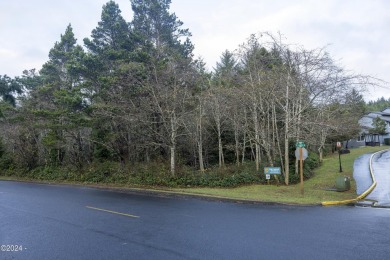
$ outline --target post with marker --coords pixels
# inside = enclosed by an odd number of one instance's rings
[[[301,141],[299,141],[296,143],[296,147],[295,154],[296,158],[299,158],[300,164],[300,189],[301,195],[304,195],[304,191],[303,172],[303,161],[307,158],[308,154],[308,152],[305,148],[305,143]]]
[[[339,157],[339,171],[340,173],[344,170],[342,170],[341,157],[341,150],[342,146],[341,142],[337,142],[336,145],[338,151]]]

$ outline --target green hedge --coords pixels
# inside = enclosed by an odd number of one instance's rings
[[[320,165],[319,157],[316,153],[312,152],[309,152],[306,160],[304,160],[304,170],[303,168],[304,175],[304,179],[308,179],[313,176],[314,173],[314,169],[318,168]],[[290,166],[290,170],[289,181],[291,184],[300,182],[299,163],[298,161],[298,170],[296,174],[296,170],[295,159],[291,162]]]
[[[384,138],[384,144],[386,145],[390,145],[390,138]]]
[[[185,187],[234,187],[251,184],[262,184],[267,183],[261,165],[260,172],[256,172],[254,162],[248,162],[243,165],[228,165],[223,168],[214,167],[209,169],[204,173],[196,171],[189,167],[182,166],[177,168],[177,175],[173,177],[169,171],[169,165],[161,163],[156,163],[128,165],[110,161],[96,162],[83,169],[49,166],[38,167],[30,171],[21,169],[11,169],[1,172],[2,175],[15,176],[23,178],[52,181],[72,181],[94,183],[111,183],[146,186]],[[319,166],[318,156],[314,153],[310,153],[304,164],[304,175],[306,179],[311,177],[315,168]],[[290,166],[290,183],[295,183],[299,182],[299,173],[295,175],[295,159]],[[277,175],[278,180],[283,184],[283,175]],[[9,166],[3,155],[3,166]],[[275,179],[271,178],[271,183],[275,183]]]

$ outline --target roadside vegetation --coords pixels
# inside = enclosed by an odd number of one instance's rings
[[[351,154],[342,154],[342,162],[343,172],[339,174],[339,161],[337,153],[330,155],[325,158],[321,167],[315,170],[314,176],[304,182],[304,196],[301,195],[299,184],[287,186],[283,185],[278,187],[276,184],[270,185],[254,185],[230,189],[216,189],[204,188],[182,189],[175,189],[175,191],[214,196],[218,196],[226,198],[240,199],[254,201],[271,202],[301,204],[319,204],[324,201],[338,201],[342,200],[353,199],[357,197],[356,190],[356,184],[353,178],[353,164],[355,159],[364,154],[371,153],[382,150],[390,149],[389,145],[379,147],[368,147],[351,149]],[[342,192],[331,191],[330,189],[335,188],[336,176],[347,176],[351,178],[351,190]]]
[[[299,181],[294,153],[296,141],[305,141],[310,155],[305,164],[305,177],[310,178],[326,154],[332,153],[336,142],[349,139],[359,134],[358,118],[366,111],[361,89],[375,83],[372,77],[352,73],[338,65],[324,48],[309,50],[302,46],[286,44],[283,36],[270,33],[254,33],[234,51],[225,50],[211,72],[201,58],[194,57],[194,47],[190,39],[191,33],[170,9],[170,0],[130,0],[133,16],[131,21],[124,20],[118,5],[113,1],[107,2],[102,9],[101,21],[83,41],[83,46],[78,44],[71,24],[67,25],[64,33],[48,52],[48,61],[39,69],[25,70],[20,77],[0,76],[0,175],[48,181],[64,181],[162,187],[237,187],[245,185],[266,183],[262,171],[264,166],[281,167],[282,174],[277,181],[288,186]]]
[[[254,162],[249,162],[238,165],[232,164],[226,165],[222,168],[216,167],[209,168],[202,172],[183,166],[178,169],[178,173],[174,176],[171,175],[169,165],[165,163],[142,163],[127,165],[116,162],[104,161],[106,162],[96,162],[85,168],[69,167],[47,166],[37,167],[33,170],[12,168],[3,169],[0,174],[7,177],[16,177],[30,180],[53,181],[66,181],[87,183],[94,184],[112,184],[167,188],[184,187],[182,188],[195,187],[236,187],[251,184],[265,184],[267,182],[263,173],[263,167],[269,165],[265,164],[260,164],[261,170],[257,171]],[[318,155],[312,153],[307,159],[304,167],[305,171],[305,178],[310,178],[313,174],[315,169],[320,165]],[[290,175],[290,183],[293,184],[299,182],[299,174],[295,170],[295,164],[292,164],[290,168],[292,172]],[[273,182],[283,183],[282,175],[277,177],[279,178],[271,180]],[[0,160],[0,164],[6,165],[8,163]],[[291,151],[292,161],[294,151]]]
[[[189,186],[177,188],[173,188],[158,186],[154,186],[136,185],[136,182],[110,182],[106,180],[99,182],[85,182],[69,179],[64,171],[62,178],[52,178],[34,176],[31,179],[27,176],[0,176],[0,180],[12,180],[35,181],[50,183],[60,183],[88,185],[90,186],[124,190],[137,190],[139,189],[152,192],[175,194],[182,194],[214,198],[252,201],[276,203],[315,205],[325,201],[338,201],[342,200],[353,199],[357,197],[356,190],[356,184],[353,178],[353,162],[361,155],[387,149],[390,149],[390,146],[368,147],[351,149],[351,154],[342,154],[342,162],[343,172],[339,174],[339,162],[337,153],[328,155],[324,160],[322,165],[314,171],[313,177],[304,181],[304,196],[301,195],[299,183],[293,185],[277,184],[275,180],[268,185],[264,179],[264,174],[252,175],[248,183],[254,182],[252,178],[256,178],[255,183],[232,188],[221,188],[219,184],[214,187],[193,187]],[[335,187],[336,177],[341,175],[351,177],[351,190],[342,192],[331,191]],[[47,176],[54,176],[51,171]]]

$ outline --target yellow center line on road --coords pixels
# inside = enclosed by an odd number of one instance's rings
[[[87,208],[96,210],[110,213],[124,216],[135,218],[141,218],[138,216],[132,215],[119,212],[103,209],[89,206],[88,206],[85,207]]]

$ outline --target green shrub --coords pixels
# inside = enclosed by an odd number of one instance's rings
[[[41,167],[38,167],[28,172],[27,171],[26,177],[33,179],[42,180],[47,180],[51,181],[56,180],[60,181],[67,180],[68,176],[67,171],[58,167],[52,166],[45,166]]]
[[[12,170],[14,167],[14,163],[12,157],[11,157],[7,154],[3,154],[0,158],[0,170],[3,170],[1,172],[8,170]]]
[[[0,174],[4,174],[5,171],[13,168],[14,167],[14,163],[12,157],[7,153],[5,145],[4,145],[1,136],[0,138]]]
[[[307,157],[304,161],[303,170],[304,178],[307,179],[313,176],[314,172],[314,169],[318,168],[320,165],[319,156],[314,152],[309,152]],[[299,173],[300,168],[299,161],[298,162],[298,170],[297,174],[295,171],[296,171],[295,159],[291,162],[290,167],[289,182],[292,184],[300,182],[300,171]]]
[[[178,186],[183,187],[192,187],[196,186],[201,187],[236,187],[242,185],[256,183],[261,183],[265,177],[257,174],[253,171],[250,173],[245,171],[241,171],[233,166],[228,166],[224,169],[213,169],[205,173],[195,172],[183,174],[180,176],[174,177],[170,177],[166,184],[169,186],[174,187]],[[235,171],[232,173],[226,173],[231,171]]]
[[[253,184],[267,183],[262,165],[259,172],[256,171],[254,162],[248,162],[242,165],[231,164],[221,168],[217,167],[209,168],[203,173],[194,169],[189,166],[178,166],[176,175],[172,177],[168,162],[159,162],[126,164],[110,161],[95,161],[95,162],[81,169],[65,167],[56,165],[35,167],[33,170],[14,169],[13,171],[7,171],[1,174],[11,174],[18,177],[42,180],[55,181],[75,181],[97,183],[113,183],[135,185],[175,187],[236,187],[244,185]],[[304,174],[305,178],[309,178],[313,175],[313,170],[319,166],[319,161],[318,156],[314,153],[310,153],[304,164]],[[295,174],[295,159],[290,164],[290,183],[296,183],[300,181],[299,174]],[[283,176],[276,176],[282,183]],[[1,164],[2,158],[0,158],[0,167],[7,164]],[[275,183],[275,179],[271,178],[271,182]]]
[[[83,171],[82,181],[89,182],[100,183],[98,182],[117,183],[125,183],[128,178],[124,168],[120,163],[109,161],[103,162],[96,162],[90,165],[87,169]]]
[[[386,145],[390,145],[390,138],[384,138],[384,144]]]

